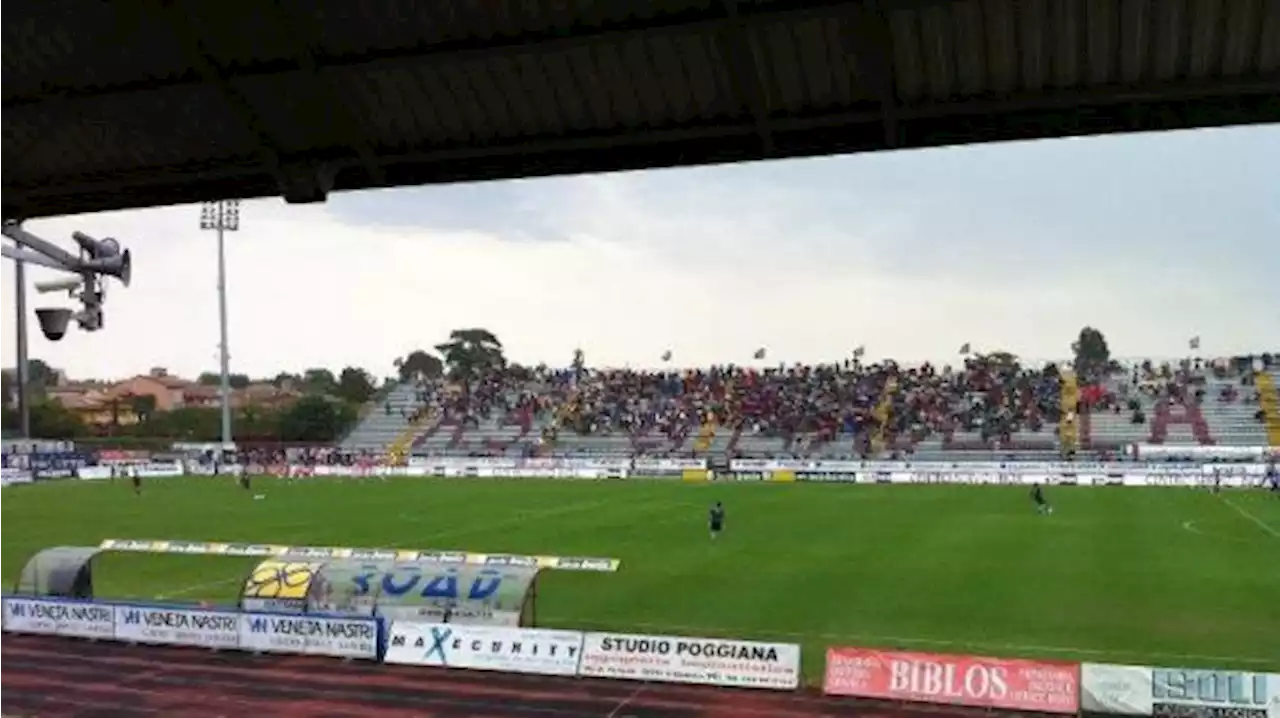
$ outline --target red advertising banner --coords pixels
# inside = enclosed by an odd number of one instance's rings
[[[826,694],[880,699],[925,702],[1026,711],[1069,714],[1078,712],[1080,667],[1077,663],[1035,661],[838,647],[828,649],[823,690]]]

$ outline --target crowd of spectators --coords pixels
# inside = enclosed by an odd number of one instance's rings
[[[766,436],[789,437],[807,435],[830,441],[839,436],[874,436],[889,443],[902,436],[917,440],[946,431],[963,430],[994,440],[1019,431],[1038,431],[1060,419],[1061,378],[1055,365],[1027,369],[1009,355],[969,356],[957,367],[918,366],[906,369],[893,362],[865,363],[852,359],[837,364],[756,368],[731,365],[676,371],[520,368],[494,371],[477,378],[465,392],[457,384],[419,387],[422,412],[435,412],[450,422],[470,423],[497,418],[510,422],[537,418],[550,434],[571,431],[580,435],[639,434],[681,439],[708,423]]]

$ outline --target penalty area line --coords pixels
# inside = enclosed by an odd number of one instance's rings
[[[1280,539],[1280,532],[1273,528],[1256,516],[1221,494],[1216,494],[1222,502],[1237,512],[1240,516],[1253,523],[1274,538]]]

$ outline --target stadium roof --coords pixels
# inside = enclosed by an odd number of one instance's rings
[[[334,190],[666,166],[1042,137],[1280,121],[1280,0],[532,0],[275,0],[130,1],[8,0],[3,22],[3,217],[16,218],[237,197],[282,195],[291,201],[318,201]]]

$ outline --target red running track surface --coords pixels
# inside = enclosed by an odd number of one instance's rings
[[[202,718],[266,715],[275,718],[459,718],[463,716],[498,718],[814,718],[834,716],[885,718],[974,715],[962,709],[860,703],[828,698],[812,692],[787,693],[589,679],[538,677],[389,665],[303,656],[260,655],[181,648],[146,647],[48,637],[6,635],[3,640],[0,703],[5,717],[113,718],[171,716]]]

